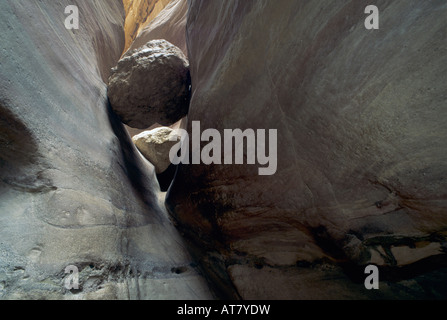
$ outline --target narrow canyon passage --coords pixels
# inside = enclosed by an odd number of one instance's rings
[[[0,299],[128,300],[251,299],[317,300],[324,299],[445,299],[447,295],[447,112],[447,6],[443,0],[376,0],[377,16],[368,12],[370,1],[278,0],[272,1],[200,0],[3,0],[0,5],[0,270]],[[200,160],[174,165],[168,156],[178,132],[186,132],[192,140],[189,155]],[[68,28],[66,7],[78,8],[80,28]],[[225,162],[225,134],[240,132],[228,149],[236,161]],[[369,287],[365,271],[373,267],[379,275]],[[259,135],[264,133],[265,143],[259,143]],[[261,168],[273,168],[263,176]]]

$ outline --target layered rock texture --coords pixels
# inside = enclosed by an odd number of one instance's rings
[[[156,18],[163,9],[169,4],[171,0],[122,0],[124,6],[126,18],[124,27],[125,37],[125,42],[124,49],[127,50],[132,44],[135,39],[139,34],[152,20]]]
[[[374,1],[380,12],[380,30],[365,30],[367,1],[229,0],[58,0],[3,0],[0,5],[0,183],[0,299],[375,299],[447,299],[447,144],[447,87],[447,7],[444,0]],[[140,128],[174,123],[187,113],[180,103],[160,102],[150,115],[137,98],[150,102],[149,92],[157,92],[163,98],[177,94],[171,66],[186,67],[189,56],[192,89],[187,128],[191,130],[191,121],[200,121],[201,129],[278,129],[277,170],[273,176],[258,176],[259,165],[180,165],[167,196],[168,215],[154,166],[138,152],[121,120]],[[125,98],[122,111],[113,112],[107,97],[107,84],[113,65],[131,63],[130,56],[146,60],[152,48],[145,43],[162,38],[174,44],[179,63],[158,69],[151,78],[142,75],[131,85],[121,81],[117,100]],[[367,290],[364,285],[366,265],[379,266],[380,290]],[[79,6],[80,29],[66,30],[64,8],[69,5]],[[65,288],[65,267],[72,265],[79,269],[79,290]],[[174,48],[161,41],[155,47]],[[172,127],[186,127],[180,122]]]
[[[1,38],[0,51],[0,299],[205,299],[213,297],[203,277],[197,272],[181,238],[169,220],[162,204],[153,166],[139,154],[117,117],[108,106],[104,80],[108,78],[111,67],[115,65],[124,49],[124,26],[125,14],[122,2],[117,0],[88,1],[80,0],[40,1],[18,0],[1,1],[0,20]],[[80,13],[80,30],[67,30],[64,26],[64,8],[69,5],[77,5]],[[79,290],[65,289],[65,267],[75,265],[79,271]]]
[[[445,110],[447,103],[447,8],[444,1],[374,1],[380,12],[380,30],[365,30],[367,1],[223,1],[191,0],[189,4],[187,39],[193,88],[189,121],[201,121],[202,129],[278,129],[278,172],[271,176],[258,176],[257,165],[182,165],[169,192],[167,203],[179,226],[196,245],[196,253],[222,294],[230,297],[282,299],[447,298],[447,193],[447,114]],[[380,290],[367,291],[363,284],[365,267],[368,263],[380,266]]]
[[[173,0],[168,3],[162,11],[142,29],[130,46],[130,50],[134,50],[144,46],[148,41],[159,39],[164,39],[168,41],[181,49],[185,55],[187,55],[186,36],[186,24],[188,8],[187,0]]]
[[[116,67],[112,69],[112,73],[109,79],[108,96],[112,107],[123,123],[133,128],[144,129],[156,123],[163,125],[170,125],[178,121],[187,115],[190,101],[190,87],[191,83],[188,60],[179,48],[165,40],[152,40],[142,47],[129,52],[121,59]]]

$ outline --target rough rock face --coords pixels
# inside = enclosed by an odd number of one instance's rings
[[[108,107],[104,77],[120,57],[124,44],[124,9],[120,0],[85,1],[81,0],[39,1],[7,0],[0,3],[0,28],[2,32],[0,47],[0,299],[115,299],[208,298],[212,297],[205,281],[196,271],[180,237],[166,215],[161,201],[153,167],[140,156],[118,119]],[[69,31],[64,28],[64,7],[77,4],[80,12],[80,29]],[[65,269],[70,264],[79,268],[80,290],[69,291],[64,287]]]
[[[143,46],[149,41],[159,39],[164,39],[168,41],[181,49],[185,55],[187,55],[186,38],[186,24],[188,7],[187,0],[172,0],[151,22],[144,27],[132,43],[129,50],[137,49]]]
[[[124,123],[131,127],[143,129],[157,123],[164,125],[170,125],[178,121],[186,115],[188,111],[190,98],[190,77],[188,60],[179,48],[164,40],[153,40],[137,50],[128,52],[119,62],[117,66],[112,69],[112,73],[109,79],[108,95],[112,107]]]
[[[143,155],[147,159],[154,165],[157,174],[164,173],[171,164],[169,156],[170,151],[180,137],[174,130],[168,127],[161,127],[150,131],[143,132],[133,137],[132,140]]]
[[[188,15],[187,38],[193,88],[189,121],[201,121],[201,129],[278,129],[278,170],[274,176],[258,176],[257,165],[182,165],[170,190],[167,202],[173,215],[197,246],[197,252],[209,275],[227,296],[247,298],[447,298],[447,241],[447,144],[446,84],[447,80],[447,8],[444,1],[374,1],[380,12],[380,30],[366,30],[364,26],[366,1],[223,1],[191,0]],[[371,263],[380,265],[380,290],[367,291],[363,285],[365,266]]]

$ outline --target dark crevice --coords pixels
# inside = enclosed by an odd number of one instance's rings
[[[415,248],[417,242],[432,242],[445,243],[445,237],[437,233],[420,237],[411,237],[381,236],[363,240],[362,243],[365,247],[374,247],[381,246],[386,254],[385,256],[379,252],[387,265],[378,267],[381,281],[386,281],[394,283],[404,280],[414,279],[418,277],[430,277],[426,274],[439,272],[443,273],[447,272],[447,254],[443,253],[425,258],[410,264],[399,266],[391,251],[391,247],[396,246],[405,246],[411,248]],[[324,226],[320,226],[311,230],[313,236],[317,245],[333,260],[331,263],[340,266],[347,277],[352,281],[359,284],[365,280],[365,274],[364,272],[366,265],[351,260],[346,254],[343,249],[343,244],[330,236],[327,230]]]
[[[0,146],[1,150],[0,157],[0,171],[8,164],[10,166],[20,166],[29,164],[33,164],[37,153],[38,155],[38,146],[36,141],[33,136],[33,134],[24,122],[8,108],[4,107],[2,102],[0,100]]]
[[[158,181],[160,186],[161,191],[164,192],[168,191],[169,188],[174,178],[176,173],[177,167],[176,165],[171,164],[167,170],[161,173],[156,175]]]
[[[336,242],[329,234],[325,226],[317,226],[319,227],[309,229],[314,239],[316,244],[326,253],[330,256],[337,260],[345,261],[349,259],[348,258],[343,250],[341,245]]]
[[[146,173],[141,169],[139,156],[133,146],[133,143],[130,139],[124,126],[118,117],[113,111],[109,103],[107,103],[107,107],[109,119],[112,129],[118,140],[120,145],[121,157],[123,161],[123,167],[122,167],[130,182],[136,195],[138,195],[149,208],[153,210],[157,209],[151,200],[156,198],[154,191],[149,188],[150,179]]]

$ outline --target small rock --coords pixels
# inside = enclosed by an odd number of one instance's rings
[[[169,153],[171,149],[177,142],[180,138],[176,131],[168,127],[161,127],[150,131],[146,131],[133,137],[132,139],[135,144],[144,157],[154,165],[157,174],[163,173],[170,167],[171,163],[169,157]]]
[[[156,123],[163,125],[170,125],[178,121],[188,113],[190,98],[190,87],[191,83],[188,60],[179,48],[164,40],[153,40],[137,50],[131,51],[124,56],[113,69],[109,81],[108,94],[111,107],[120,118],[122,122],[133,128],[144,129]]]

